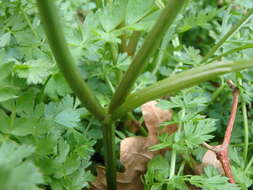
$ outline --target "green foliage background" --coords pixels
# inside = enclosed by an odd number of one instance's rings
[[[58,69],[45,37],[34,0],[0,0],[0,189],[7,190],[33,190],[38,189],[67,190],[78,190],[88,187],[88,183],[94,179],[94,168],[97,162],[102,162],[103,151],[101,126],[97,120],[84,108],[73,94]],[[158,17],[166,0],[117,0],[110,6],[104,6],[105,2],[101,1],[81,0],[56,0],[57,6],[59,10],[68,44],[85,81],[94,92],[103,106],[108,106],[109,101],[119,81],[119,73],[123,73],[130,64],[132,57],[119,50],[122,40],[121,36],[128,38],[135,32],[139,33],[140,39],[137,45],[137,51],[154,22]],[[236,180],[241,189],[247,189],[252,185],[253,175],[252,156],[253,134],[252,121],[253,71],[249,70],[239,73],[229,74],[173,95],[170,100],[160,100],[159,106],[166,109],[173,108],[175,113],[172,122],[181,124],[183,129],[171,136],[161,136],[161,143],[151,148],[156,149],[173,146],[178,156],[176,168],[180,168],[184,162],[193,158],[198,162],[205,151],[200,147],[202,143],[211,139],[214,144],[220,143],[223,137],[227,120],[230,112],[231,94],[230,90],[225,84],[226,79],[232,79],[241,89],[241,99],[235,127],[233,134],[230,155]],[[166,34],[159,48],[153,53],[148,65],[138,80],[132,91],[136,91],[170,75],[201,65],[203,57],[214,44],[219,41],[253,4],[251,0],[243,0],[225,1],[221,4],[215,1],[206,1],[191,0],[181,13],[174,24]],[[149,163],[148,170],[143,179],[146,189],[158,190],[167,188],[182,189],[187,189],[186,183],[190,183],[205,189],[239,189],[232,186],[212,168],[208,168],[202,176],[190,176],[180,172],[169,181],[169,176],[171,153],[169,152],[163,157],[157,157]],[[232,61],[252,58],[253,36],[253,22],[250,18],[232,37],[225,42],[212,59],[224,61]],[[123,126],[123,122],[118,122],[117,139],[117,144],[127,136],[135,135],[130,132]],[[136,119],[140,121],[140,109],[135,109],[133,114]],[[250,129],[247,134],[244,130],[246,120]],[[247,110],[247,118],[243,117],[243,104]],[[248,136],[250,143],[245,148],[245,140]]]

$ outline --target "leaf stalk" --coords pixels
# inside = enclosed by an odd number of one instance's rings
[[[48,41],[55,58],[58,66],[65,78],[71,88],[80,100],[85,107],[100,120],[103,120],[105,117],[105,112],[84,81],[78,69],[75,64],[75,62],[67,46],[66,40],[64,36],[62,27],[59,21],[60,20],[57,14],[56,8],[52,0],[37,0],[37,4],[39,9],[40,14]]]
[[[113,111],[121,105],[125,100],[138,76],[141,72],[147,63],[152,53],[157,47],[159,45],[162,38],[168,29],[172,24],[178,14],[184,5],[188,0],[169,0],[166,7],[165,7],[156,23],[153,27],[151,31],[146,38],[141,48],[136,55],[120,83],[112,99],[111,103],[109,107],[109,113],[113,113]]]
[[[148,101],[156,99],[189,87],[199,84],[204,81],[210,80],[210,79],[227,73],[239,71],[244,69],[253,68],[253,59],[248,61],[243,61],[219,63],[220,62],[205,65],[185,71],[181,73],[171,76],[152,85],[132,94],[127,97],[125,102],[116,110],[113,116],[115,118],[121,117],[123,115],[127,112],[139,106]]]

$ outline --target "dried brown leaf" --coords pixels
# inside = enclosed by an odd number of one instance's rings
[[[204,167],[208,166],[212,166],[218,169],[219,172],[223,175],[224,175],[224,170],[221,162],[219,161],[215,152],[211,150],[208,150],[204,155],[202,159],[202,161],[201,165],[199,165],[197,169],[198,173],[203,173],[203,171]]]
[[[125,168],[125,171],[122,173],[117,173],[117,185],[119,190],[143,190],[143,185],[141,182],[140,176],[146,172],[146,168],[148,161],[158,154],[160,154],[164,151],[149,151],[149,147],[156,144],[158,140],[157,136],[162,133],[168,133],[170,134],[176,131],[177,127],[176,125],[169,125],[160,130],[160,124],[171,119],[173,113],[169,110],[162,110],[156,106],[157,102],[155,101],[151,101],[141,106],[142,112],[144,118],[145,124],[148,130],[148,137],[140,137],[142,136],[134,137],[129,137],[122,140],[120,146],[120,158],[121,162]],[[98,173],[97,178],[92,184],[95,190],[106,190],[105,170],[102,166],[96,169]]]
[[[143,116],[147,129],[148,127],[149,135],[152,136],[158,136],[159,132],[159,127],[161,123],[169,120],[172,118],[172,114],[171,110],[163,110],[155,105],[158,103],[155,101],[151,101],[146,103],[141,106]]]

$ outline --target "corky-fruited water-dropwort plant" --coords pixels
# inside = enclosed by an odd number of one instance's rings
[[[116,190],[118,183],[116,177],[117,156],[118,148],[114,146],[127,135],[136,135],[128,131],[118,129],[126,119],[137,120],[140,106],[152,100],[163,98],[157,105],[162,108],[174,110],[172,119],[168,124],[177,124],[177,131],[170,135],[160,134],[160,142],[150,148],[154,151],[173,148],[163,156],[159,155],[149,162],[147,173],[143,176],[142,181],[145,189],[188,189],[197,187],[205,189],[246,188],[251,185],[248,175],[252,175],[252,160],[249,155],[251,151],[248,119],[251,114],[248,109],[252,98],[252,76],[253,60],[250,52],[252,47],[252,23],[251,18],[253,11],[250,1],[243,3],[237,1],[231,2],[201,2],[193,0],[97,0],[75,1],[29,0],[8,2],[1,2],[0,25],[0,57],[1,62],[0,89],[0,143],[0,188],[5,189],[35,189],[42,188],[79,190],[88,186],[88,182],[92,181],[92,176],[87,168],[93,166],[90,160],[95,148],[103,153],[96,154],[94,160],[99,161],[103,154],[106,168],[107,189]],[[232,141],[243,153],[243,166],[239,164],[241,157],[232,156],[234,162],[240,165],[236,168],[233,164],[232,169],[237,171],[234,181],[227,174],[223,178],[212,166],[202,169],[199,175],[192,175],[198,169],[196,162],[201,161],[202,143],[212,150],[213,146],[204,144],[214,136],[209,134],[215,131],[215,124],[220,126],[215,142],[220,142],[224,135],[222,126],[226,123],[230,111],[231,91],[225,82],[234,80],[236,92],[240,91],[239,122],[244,128],[237,140]],[[138,125],[141,134],[150,136],[151,130],[146,131],[139,120]],[[100,128],[102,128],[103,144],[98,146],[93,145],[101,138]],[[25,176],[30,183],[23,183],[23,179],[17,176]],[[227,178],[231,182],[237,182],[239,186],[228,183]],[[221,123],[215,123],[217,118]],[[7,154],[9,159],[3,159]],[[14,178],[9,178],[7,173]]]
[[[107,176],[108,189],[116,189],[116,173],[115,140],[115,120],[122,116],[133,109],[148,101],[168,94],[193,85],[209,79],[215,76],[248,68],[253,66],[252,61],[247,61],[224,63],[213,63],[195,68],[173,76],[163,80],[151,86],[129,95],[131,89],[134,83],[147,63],[150,56],[160,43],[162,38],[173,23],[182,8],[186,6],[187,0],[168,1],[165,7],[164,7],[151,30],[146,37],[144,42],[134,57],[129,67],[120,80],[119,84],[112,98],[111,102],[107,111],[102,107],[92,94],[81,77],[80,73],[76,67],[73,59],[68,49],[56,11],[54,4],[50,1],[42,1],[38,0],[38,5],[43,23],[50,46],[53,52],[58,65],[65,78],[74,92],[86,108],[100,120],[103,127],[103,134],[105,149],[106,177]],[[124,1],[114,2],[116,5],[110,9],[120,9]],[[104,30],[109,32],[113,26],[107,25],[105,24]],[[117,19],[114,23],[109,24],[120,24],[120,20],[116,23]],[[118,10],[111,10],[113,18],[113,12]],[[111,44],[111,46],[115,46],[115,44]],[[206,61],[207,57],[203,59]]]

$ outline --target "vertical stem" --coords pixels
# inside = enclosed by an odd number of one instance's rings
[[[209,58],[213,56],[218,49],[231,37],[236,31],[240,29],[241,26],[245,23],[246,23],[249,18],[253,13],[253,9],[251,9],[248,13],[239,20],[237,24],[232,27],[223,37],[209,52],[203,59],[201,62],[202,63],[206,62]]]
[[[172,151],[171,160],[170,174],[169,179],[172,179],[173,178],[175,174],[176,160],[176,151],[173,147]]]
[[[127,37],[126,33],[122,34],[120,37],[121,41],[120,48],[120,52],[123,53],[126,51],[127,45]],[[119,28],[123,28],[125,25],[125,21],[123,22],[119,25]]]
[[[10,129],[13,129],[15,120],[16,118],[16,108],[14,108],[11,113],[10,127]]]
[[[243,155],[245,163],[247,161],[247,157],[249,144],[249,127],[248,123],[247,112],[246,104],[243,100],[242,105],[243,118],[244,122],[244,148]]]
[[[240,92],[238,88],[233,84],[231,80],[228,80],[227,82],[230,87],[232,88],[233,92],[233,101],[230,115],[226,130],[224,138],[222,145],[215,146],[213,147],[205,143],[203,145],[210,150],[214,151],[218,159],[221,163],[225,174],[228,178],[230,183],[235,184],[235,180],[232,172],[229,158],[228,154],[228,150],[230,142],[231,135],[235,119],[238,105],[239,100],[239,96]]]
[[[116,45],[112,43],[109,44],[110,46],[112,57],[113,63],[115,67],[117,65],[118,55],[118,49]],[[118,83],[119,83],[122,77],[122,74],[120,70],[117,70],[116,72],[116,76]]]
[[[172,34],[170,30],[165,36],[162,41],[162,43],[159,51],[158,56],[156,60],[156,64],[154,70],[153,69],[152,73],[154,76],[158,71],[162,63],[166,50],[171,39]]]
[[[235,88],[233,92],[233,101],[232,105],[231,112],[228,123],[227,124],[227,128],[225,134],[224,140],[222,145],[223,145],[224,148],[228,148],[230,142],[232,130],[233,128],[236,116],[238,104],[239,98],[239,93],[240,95],[239,89]]]
[[[128,45],[126,49],[126,53],[127,52],[129,56],[133,56],[135,53],[139,38],[140,38],[141,34],[141,32],[139,31],[134,31],[130,38]]]
[[[103,3],[102,0],[92,0],[95,1],[97,8],[98,9],[103,7]]]
[[[247,110],[245,101],[242,98],[242,104],[241,102],[243,116],[244,126],[244,144],[243,157],[245,162],[247,161],[247,157],[249,144],[249,127],[248,123]],[[242,77],[241,79],[239,75],[238,78],[238,82],[241,87],[242,85]]]
[[[109,117],[106,118],[103,124],[103,136],[105,152],[105,162],[106,170],[107,188],[110,190],[115,190],[117,189],[116,180],[116,165],[115,146],[115,124],[114,124],[109,115]]]

